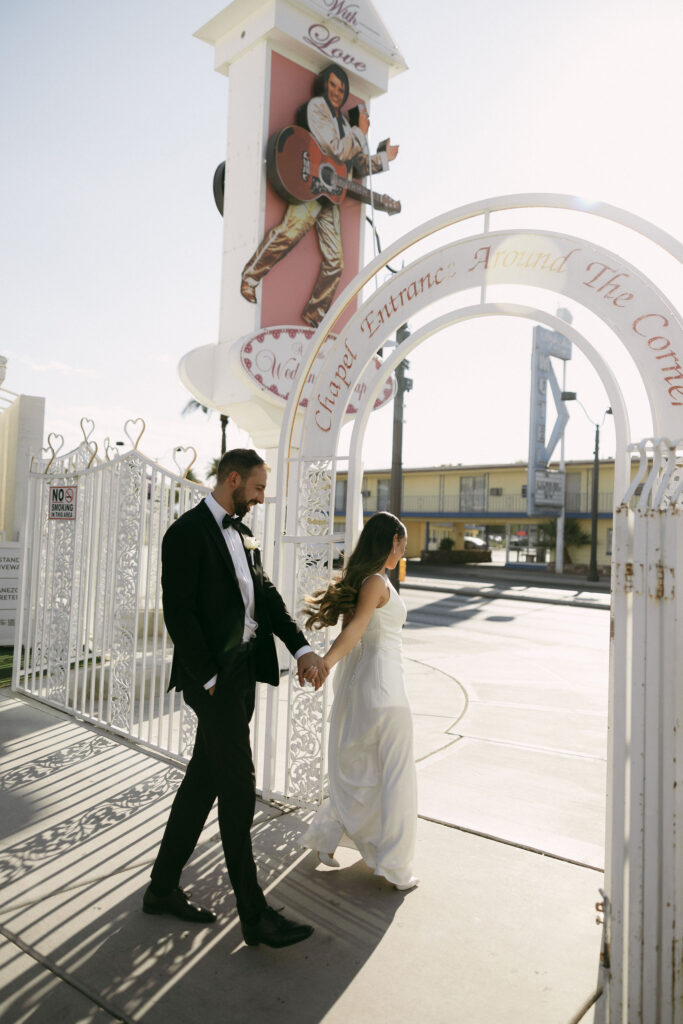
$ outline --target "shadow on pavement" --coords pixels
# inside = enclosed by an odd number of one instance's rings
[[[423,629],[434,628],[435,624],[448,626],[484,615],[491,608],[493,599],[488,597],[484,594],[476,596],[469,595],[455,596],[450,594],[427,603],[422,603],[418,609],[409,609],[406,622],[406,628]],[[516,616],[508,616],[504,621],[512,621]]]
[[[5,744],[0,802],[0,883],[4,889],[0,925],[5,941],[0,948],[1,1016],[5,1024],[109,1020],[160,1022],[276,1019],[319,1022],[351,983],[383,938],[405,897],[358,862],[333,872],[317,867],[314,857],[298,845],[305,823],[302,816],[259,805],[252,836],[261,881],[270,902],[291,917],[311,922],[317,929],[310,940],[282,951],[244,946],[217,831],[214,813],[182,881],[198,901],[213,906],[220,918],[212,926],[191,926],[170,917],[143,915],[141,897],[181,771],[142,752],[98,734],[80,724],[53,718],[13,700],[14,709],[4,707]],[[49,721],[38,746],[30,738],[41,733],[32,717]],[[22,756],[19,738],[26,727],[29,750]]]

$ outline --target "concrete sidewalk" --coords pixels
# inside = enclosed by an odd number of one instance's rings
[[[181,771],[177,766],[43,706],[0,689],[0,878],[4,889],[0,914],[0,1018],[7,1024],[85,1024],[92,1021],[164,1022],[336,1022],[410,1024],[569,1024],[596,989],[600,939],[594,909],[602,883],[605,773],[608,595],[600,594],[601,606],[568,607],[569,590],[547,597],[535,587],[518,595],[508,587],[411,579],[428,592],[405,588],[409,614],[404,633],[406,681],[414,721],[420,812],[416,869],[423,883],[405,895],[370,874],[353,851],[340,849],[341,870],[323,868],[297,844],[311,814],[259,804],[253,835],[259,871],[273,904],[316,926],[312,940],[281,951],[243,946],[213,814],[183,880],[196,897],[219,911],[218,924],[199,928],[141,914],[140,901]],[[593,1024],[593,1009],[582,1020]]]
[[[416,1022],[479,1024],[568,1024],[595,988],[600,937],[592,912],[602,880],[601,872],[425,819],[419,821],[417,861],[423,884],[405,895],[370,874],[351,850],[340,850],[341,870],[322,868],[297,843],[310,815],[259,805],[253,835],[259,871],[273,904],[316,926],[312,940],[282,951],[243,945],[213,816],[183,880],[197,898],[215,906],[220,920],[213,926],[189,927],[171,918],[142,915],[139,902],[181,771],[167,762],[5,690],[0,692],[2,790],[0,874],[4,891],[0,916],[0,1016],[6,1024],[77,1024],[114,1020],[166,1024],[208,1022]]]

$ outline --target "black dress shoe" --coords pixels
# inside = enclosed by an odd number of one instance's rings
[[[314,930],[312,926],[298,923],[289,920],[277,911],[270,907],[266,907],[255,922],[249,924],[242,922],[242,931],[245,943],[252,946],[261,943],[274,948],[280,948],[300,942],[310,937]]]
[[[163,914],[169,914],[185,921],[200,923],[212,923],[216,921],[216,914],[211,911],[191,902],[185,892],[179,888],[172,890],[169,894],[162,896],[155,894],[150,887],[144,892],[142,909],[145,913],[158,915]]]

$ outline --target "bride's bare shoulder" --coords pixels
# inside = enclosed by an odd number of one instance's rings
[[[376,573],[366,577],[361,586],[361,593],[367,594],[369,598],[376,599],[376,607],[382,607],[390,598],[389,583],[386,577],[383,573]]]

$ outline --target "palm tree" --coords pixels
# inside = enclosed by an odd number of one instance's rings
[[[185,415],[193,411],[201,410],[208,418],[211,414],[212,410],[195,399],[190,399],[182,410],[181,415]],[[221,456],[225,454],[226,450],[226,432],[229,421],[229,417],[225,414],[221,412],[220,417],[221,439]]]
[[[564,548],[567,564],[573,564],[569,549],[580,547],[590,544],[591,538],[589,533],[582,528],[580,521],[576,519],[566,518],[564,526]],[[539,523],[543,538],[550,547],[555,547],[557,538],[557,519],[553,518]]]
[[[217,478],[217,474],[218,466],[220,462],[220,458],[214,458],[207,468],[207,478]]]

